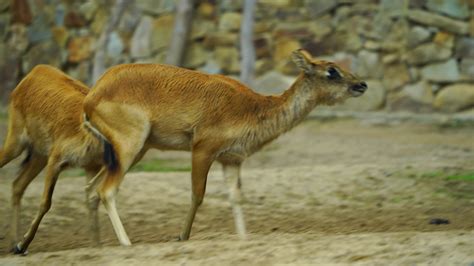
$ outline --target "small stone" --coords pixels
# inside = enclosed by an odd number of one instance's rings
[[[54,11],[54,22],[55,26],[60,27],[64,26],[64,24],[66,13],[66,7],[64,6],[65,5],[61,3],[57,5]]]
[[[153,21],[153,26],[151,40],[151,48],[153,52],[157,51],[161,51],[169,46],[173,32],[174,28],[174,15],[163,15]]]
[[[175,10],[175,6],[177,1],[173,0],[136,0],[136,5],[143,13],[155,16],[160,15],[166,13],[171,13]]]
[[[307,39],[311,39],[312,38],[314,34],[310,29],[307,23],[280,23],[274,28],[273,32],[273,36],[278,39],[281,38]]]
[[[469,25],[470,28],[469,33],[470,31],[470,36],[473,37],[474,37],[474,11],[471,11],[470,27]]]
[[[474,80],[474,58],[464,58],[461,60],[460,67],[460,71],[463,76],[466,79],[470,80]]]
[[[303,43],[302,47],[310,52],[314,56],[328,55],[333,54],[337,52],[343,51],[346,49],[346,45],[347,33],[341,32],[337,32],[333,34],[330,34],[321,40],[307,41],[309,42]]]
[[[194,20],[192,26],[191,33],[189,37],[190,40],[203,40],[206,36],[208,33],[216,31],[216,27],[215,23],[209,21],[203,20]]]
[[[279,62],[283,60],[288,60],[290,57],[292,52],[300,48],[301,47],[298,41],[294,39],[286,38],[282,38],[275,43],[275,50],[273,56],[273,58],[275,62]]]
[[[76,63],[89,59],[92,53],[93,41],[91,37],[89,36],[83,36],[79,37],[75,37],[73,38],[69,41],[67,51],[68,49],[68,61],[74,63]]]
[[[358,34],[348,34],[348,37],[345,46],[345,50],[352,52],[356,52],[360,50],[362,47],[362,41]]]
[[[207,60],[205,65],[197,69],[199,70],[199,71],[210,74],[218,74],[222,73],[222,71],[218,63],[218,62],[213,59],[208,59],[210,60]]]
[[[46,41],[33,46],[29,49],[27,53],[23,56],[22,65],[22,69],[23,73],[27,73],[31,71],[33,67],[39,64],[47,64],[58,68],[61,66],[63,57],[61,53],[61,50],[55,42],[51,41]]]
[[[14,89],[18,82],[18,78],[20,71],[20,65],[21,61],[19,55],[10,51],[7,52],[7,45],[1,41],[0,46],[0,57],[1,61],[0,68],[0,80],[3,82],[0,82],[0,100],[5,106],[8,102],[10,91]]]
[[[387,37],[391,35],[391,31],[394,27],[392,19],[388,16],[387,12],[380,12],[376,11],[378,12],[374,12],[375,16],[372,20],[367,20],[365,17],[361,18],[361,16],[355,16],[352,20],[348,20],[349,24],[349,31],[353,27],[350,25],[354,23],[362,24],[358,27],[357,32],[362,35],[369,38],[381,41],[385,40]],[[354,29],[357,29],[355,26]],[[354,19],[359,18],[356,20]]]
[[[403,10],[405,6],[405,5],[404,1],[383,0],[382,0],[380,2],[381,9],[389,12],[392,11]]]
[[[351,14],[351,8],[347,6],[342,6],[338,8],[337,7],[334,18],[334,22],[338,23],[347,19]]]
[[[409,3],[409,7],[413,9],[420,9],[424,8],[425,5],[427,0],[410,0]]]
[[[291,6],[292,0],[259,0],[259,4],[263,4],[261,5],[277,8],[281,8]]]
[[[438,109],[443,111],[452,112],[459,111],[474,106],[474,85],[470,84],[454,84],[441,89],[435,99],[434,106]]]
[[[6,10],[8,7],[9,9],[10,3],[12,1],[7,0],[1,0],[0,3],[0,12]]]
[[[125,10],[125,11],[122,16],[116,29],[124,39],[131,39],[132,36],[135,29],[140,21],[140,17],[136,12],[138,11],[134,10]]]
[[[48,25],[49,25],[45,13],[41,13],[34,17],[32,24],[28,28],[28,38],[30,43],[37,43],[41,42],[46,41],[52,38],[52,34],[51,30]]]
[[[91,62],[89,61],[83,61],[81,62],[75,66],[68,68],[68,70],[67,74],[76,79],[86,84],[91,84],[91,77],[90,73],[91,67]]]
[[[214,17],[216,13],[216,9],[214,4],[208,2],[204,2],[200,4],[197,10],[197,14],[198,16],[203,18],[210,19],[214,18]]]
[[[300,8],[296,8],[288,7],[286,8],[279,8],[275,9],[275,13],[276,14],[272,15],[275,19],[279,21],[296,22],[301,21],[301,18],[306,16],[306,13],[307,12],[303,13]]]
[[[53,38],[59,46],[59,47],[64,48],[69,37],[69,33],[66,28],[61,26],[56,26],[58,27],[53,27],[52,30]]]
[[[410,67],[409,70],[410,76],[412,81],[416,81],[420,79],[421,76],[420,69],[416,67]]]
[[[417,65],[435,62],[445,60],[451,57],[452,53],[451,49],[444,46],[433,43],[429,43],[427,44],[423,44],[419,46],[412,50],[409,50],[404,56],[409,64]]]
[[[446,48],[450,48],[449,49],[453,48],[454,42],[454,35],[446,32],[440,31],[441,32],[437,32],[433,40],[433,42]]]
[[[222,11],[227,12],[231,11],[234,12],[239,11],[242,9],[242,5],[243,6],[241,1],[229,0],[222,0],[217,2],[219,5],[219,9]]]
[[[9,52],[18,55],[24,52],[27,48],[29,44],[28,38],[27,27],[23,24],[16,23],[12,25],[11,24],[10,31],[11,35],[9,39],[7,41],[8,45],[7,48]]]
[[[211,33],[207,33],[204,42],[205,47],[211,49],[217,46],[234,46],[239,41],[237,33],[225,32],[209,32]]]
[[[4,39],[4,40],[6,39],[5,36],[7,33],[9,29],[11,16],[10,15],[9,13],[2,13],[4,14],[0,14],[0,38]]]
[[[356,71],[355,71],[357,75],[363,78],[379,78],[383,75],[383,71],[378,53],[363,50],[358,53],[356,67]]]
[[[314,37],[317,39],[322,39],[332,32],[333,30],[330,20],[320,19],[315,23],[310,23],[309,26],[306,22],[306,25],[311,33],[313,33]]]
[[[461,19],[465,19],[469,17],[469,10],[468,1],[462,0],[427,0],[426,7],[430,10],[456,18]]]
[[[457,81],[460,77],[458,65],[455,59],[451,59],[444,62],[432,64],[425,66],[421,71],[422,77],[425,79],[437,82],[448,82]]]
[[[399,61],[399,59],[400,59],[398,54],[386,54],[388,55],[384,55],[382,59],[383,64],[387,65],[388,64],[392,64]]]
[[[255,80],[254,85],[254,89],[258,92],[267,95],[276,95],[280,94],[289,88],[296,78],[284,75],[278,72],[274,71],[270,71],[259,77]]]
[[[336,8],[338,4],[338,0],[320,0],[316,1],[310,0],[305,0],[305,5],[304,5],[308,10],[309,15],[313,18],[315,18],[325,14],[331,11],[335,8]]]
[[[272,53],[271,40],[271,38],[267,36],[262,36],[262,37],[254,39],[253,43],[254,43],[256,57],[259,58],[266,57],[270,57]]]
[[[108,18],[108,13],[106,9],[104,8],[99,8],[95,13],[94,18],[90,26],[91,29],[94,34],[99,35],[101,34],[107,22]]]
[[[426,25],[440,28],[449,32],[460,34],[465,34],[469,32],[469,24],[466,22],[456,20],[443,16],[431,13],[426,11],[420,10],[409,10],[407,13],[409,19],[418,23]]]
[[[268,59],[257,59],[255,63],[255,71],[256,75],[261,75],[273,69],[274,66],[272,61]]]
[[[425,81],[420,81],[420,82],[413,84],[408,85],[406,86],[402,89],[402,93],[411,99],[417,102],[431,105],[434,99],[433,90],[432,86],[427,82]]]
[[[219,21],[219,25],[218,27],[220,31],[228,31],[235,32],[239,31],[241,24],[241,15],[240,13],[232,12],[227,12],[229,13],[224,13],[221,17]]]
[[[466,57],[470,58],[474,58],[474,37],[465,37],[458,39],[458,40],[456,44],[455,51],[455,56],[459,58],[466,58]]]
[[[184,65],[186,68],[195,69],[205,64],[208,56],[202,45],[197,43],[194,43],[188,47],[186,51],[184,62]]]
[[[149,57],[151,54],[151,39],[153,20],[150,16],[143,16],[135,31],[131,40],[130,55],[134,58],[138,58]],[[163,35],[159,37],[164,38]]]
[[[368,89],[362,96],[355,98],[351,98],[347,99],[345,103],[337,108],[343,110],[366,111],[373,111],[382,108],[385,101],[386,94],[385,89],[383,85],[380,81],[376,80],[367,80]]]
[[[374,41],[370,40],[367,40],[364,44],[364,48],[368,50],[375,50],[373,51],[381,50],[382,46],[379,42]]]
[[[82,15],[74,11],[70,11],[65,15],[64,20],[64,25],[69,28],[78,28],[82,27],[86,25],[86,21],[84,17],[82,17]]]
[[[161,64],[166,64],[166,59],[168,52],[167,54],[166,50],[155,55],[151,61],[148,62],[152,63]],[[145,60],[146,62],[146,59],[142,59],[140,60]]]
[[[392,51],[396,50],[400,50],[404,48],[405,47],[407,42],[406,38],[407,34],[410,30],[410,25],[407,20],[401,19],[399,19],[391,24],[391,28],[389,33],[382,41],[383,49],[386,51],[392,50]]]
[[[110,57],[118,58],[121,54],[124,49],[124,45],[120,36],[116,31],[113,31],[109,36],[109,38],[107,46],[107,55]]]
[[[254,26],[254,34],[265,33],[271,31],[272,27],[272,25],[270,22],[266,21],[255,21]]]
[[[431,36],[431,32],[425,28],[420,26],[415,26],[411,28],[407,35],[407,47],[412,48],[428,40]]]
[[[28,0],[14,0],[16,1],[12,1],[12,5],[10,8],[10,13],[12,14],[12,18],[11,23],[14,24],[16,23],[21,24],[28,25],[33,22],[33,17]]]
[[[97,1],[88,1],[86,2],[81,4],[79,8],[79,11],[83,14],[85,19],[89,21],[93,18],[95,13],[98,8],[98,6]]]
[[[411,81],[411,77],[408,69],[406,65],[404,64],[392,64],[394,65],[389,65],[385,66],[383,82],[386,89],[392,91],[397,89],[407,84]]]
[[[219,47],[215,50],[215,54],[216,60],[221,68],[225,74],[231,73],[232,74],[238,73],[240,72],[240,68],[239,53],[235,47]]]

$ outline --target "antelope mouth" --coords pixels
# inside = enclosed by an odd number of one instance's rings
[[[350,92],[353,97],[358,97],[364,94],[364,93],[368,88],[367,84],[364,82],[362,82],[351,86],[349,89]]]

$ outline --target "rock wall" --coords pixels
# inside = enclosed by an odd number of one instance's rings
[[[303,47],[319,58],[332,60],[368,80],[370,89],[362,98],[349,102],[341,108],[352,110],[405,110],[419,112],[445,111],[452,112],[468,109],[474,107],[474,1],[469,0],[289,0],[259,0],[256,13],[255,36],[257,78],[255,88],[265,93],[274,93],[286,88],[297,70],[288,57],[292,50]],[[4,40],[0,45],[0,95],[4,102],[19,80],[37,64],[43,63],[55,66],[90,85],[95,43],[104,29],[114,1],[110,0],[81,1],[77,0],[0,0],[0,33]],[[196,4],[192,30],[185,58],[185,67],[208,72],[239,76],[239,33],[242,3],[234,0],[201,0]],[[117,28],[111,35],[107,48],[106,65],[134,62],[164,63],[174,24],[174,11],[178,1],[166,0],[136,0],[133,4],[129,4]]]

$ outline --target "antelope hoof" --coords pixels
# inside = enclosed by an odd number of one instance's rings
[[[28,251],[26,250],[22,250],[24,249],[20,248],[20,244],[16,244],[12,249],[12,253],[18,255],[24,256],[28,255]]]
[[[178,241],[186,241],[190,238],[189,237],[185,237],[181,235],[178,236]]]

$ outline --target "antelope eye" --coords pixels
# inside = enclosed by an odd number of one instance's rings
[[[341,78],[341,76],[337,69],[333,68],[335,67],[331,67],[327,70],[326,74],[328,78],[332,80]]]

